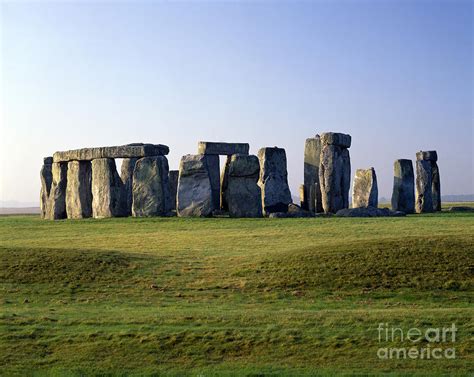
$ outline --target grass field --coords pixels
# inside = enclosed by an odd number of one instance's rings
[[[474,372],[473,320],[474,252],[474,213],[441,213],[403,218],[221,219],[136,218],[74,221],[43,221],[34,216],[0,216],[0,375],[195,375],[327,375],[344,373],[410,375],[468,375]],[[376,351],[381,347],[412,347],[408,342],[379,343],[377,328],[381,322],[391,327],[429,329],[457,324],[456,359],[379,359]]]

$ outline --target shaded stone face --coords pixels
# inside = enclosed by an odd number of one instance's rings
[[[437,164],[438,156],[436,150],[430,151],[420,151],[416,153],[417,161],[429,161],[431,168],[431,177],[432,185],[431,192],[433,208],[434,211],[441,211],[441,200],[440,179],[439,168]]]
[[[115,217],[126,216],[125,206],[124,203],[123,186],[122,181],[117,172],[115,160],[111,158],[102,158],[92,160],[92,194],[93,198],[92,205],[93,218]]]
[[[209,174],[210,184],[211,182],[212,197],[213,205],[214,209],[220,209],[221,193],[221,185],[220,168],[220,164],[219,155],[205,155],[207,169]]]
[[[412,161],[407,159],[399,159],[394,162],[394,178],[393,191],[391,201],[391,206],[394,211],[401,211],[410,214],[415,212],[415,197],[414,174]]]
[[[249,143],[234,143],[214,142],[210,142],[200,141],[198,144],[198,154],[215,155],[224,155],[243,154],[248,155],[249,151]]]
[[[46,218],[53,220],[60,219],[64,219],[67,217],[66,210],[66,199],[67,177],[67,172],[68,168],[67,163],[52,163],[52,180],[50,192],[48,200],[47,211]]]
[[[325,213],[336,213],[339,209],[348,208],[349,204],[350,176],[351,168],[349,150],[336,145],[323,145],[322,149],[319,175],[320,181],[322,204]]]
[[[287,179],[287,167],[286,154],[284,149],[275,147],[273,148],[268,147],[266,148],[261,148],[258,153],[258,157],[260,162],[260,175],[258,184],[261,190],[263,213],[266,216],[274,212],[288,212],[288,206],[292,201]]]
[[[77,219],[92,217],[92,202],[91,171],[91,162],[87,161],[71,161],[66,165],[68,166],[67,173],[66,204],[67,217],[70,219]]]
[[[352,208],[360,208],[373,207],[377,208],[378,204],[378,193],[377,180],[375,170],[373,167],[369,169],[357,169],[355,175],[352,196]]]
[[[53,179],[52,174],[52,157],[48,157],[44,159],[44,164],[40,172],[41,187],[40,194],[40,213],[42,218],[47,218],[48,212],[48,203],[52,182]]]
[[[313,138],[308,138],[305,143],[304,164],[304,202],[302,202],[302,208],[310,211],[311,212],[322,212],[323,210],[321,198],[321,192],[319,182],[319,170],[321,150],[321,143],[319,135],[317,135]]]
[[[432,177],[432,192],[433,210],[436,211],[441,211],[441,200],[440,179],[439,168],[436,162],[435,161],[431,161]]]
[[[179,170],[177,201],[177,214],[182,217],[191,216],[203,217],[210,216],[215,208],[212,195],[211,179],[207,165],[207,160],[206,155],[200,154],[196,155],[186,155],[181,158]]]
[[[158,156],[154,157],[147,157],[140,159],[136,162],[133,174],[133,196],[132,215],[135,217],[141,217],[165,215],[170,211],[172,206],[170,197],[169,174],[168,162],[166,156]]]
[[[431,165],[430,161],[426,160],[416,160],[416,169],[417,173],[416,182],[416,212],[418,213],[433,212],[432,189],[432,172]]]
[[[261,190],[257,183],[259,178],[260,168],[259,160],[256,156],[242,155],[233,155],[229,160],[227,182],[225,192],[225,196],[227,199],[228,209],[230,217],[261,217],[262,213]]]
[[[133,173],[135,165],[139,158],[125,158],[122,162],[121,170],[121,174],[120,174],[123,185],[123,197],[124,209],[126,216],[130,216],[132,214],[133,192],[132,193],[133,187]]]
[[[177,193],[179,170],[170,170],[169,173],[170,196],[171,198],[171,208],[172,210],[176,210]]]
[[[66,162],[74,160],[85,161],[89,161],[94,159],[111,158],[138,158],[150,156],[165,155],[169,154],[169,146],[158,144],[152,144],[135,143],[121,146],[102,147],[94,148],[85,148],[54,153],[53,158],[54,162]]]

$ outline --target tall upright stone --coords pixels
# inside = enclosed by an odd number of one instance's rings
[[[417,160],[429,161],[431,166],[432,194],[432,202],[434,211],[441,211],[441,198],[440,181],[440,177],[439,168],[437,164],[438,157],[436,151],[432,150],[433,151],[421,151],[416,154]]]
[[[124,158],[122,162],[121,168],[121,172],[120,176],[123,184],[123,194],[124,198],[123,199],[125,215],[129,217],[132,213],[133,193],[133,172],[138,158]]]
[[[178,179],[179,175],[179,170],[170,170],[169,173],[170,196],[171,198],[171,208],[172,210],[176,210],[177,195]]]
[[[133,196],[132,215],[135,217],[144,217],[166,215],[171,211],[172,204],[171,202],[169,180],[169,170],[167,158],[164,156],[156,156],[154,157],[146,157],[139,159],[136,163],[133,174]]]
[[[341,209],[348,208],[349,204],[350,176],[351,170],[349,148],[351,144],[351,136],[346,134],[329,132],[321,134],[321,146],[322,144],[319,176],[322,204],[325,213],[335,213]]]
[[[227,201],[227,205],[230,217],[262,217],[262,205],[261,190],[258,184],[260,169],[259,159],[253,155],[246,155],[236,154],[231,156],[228,166],[228,171],[224,194]]]
[[[292,201],[291,195],[288,184],[287,175],[287,163],[285,150],[283,148],[271,147],[268,147],[259,149],[258,156],[260,163],[260,174],[258,184],[261,189],[263,215],[267,216],[272,213],[277,212],[288,212],[288,206]]]
[[[416,180],[416,212],[419,213],[433,212],[432,187],[432,171],[430,161],[424,160],[416,160],[416,169],[417,173]]]
[[[68,219],[77,219],[92,217],[92,205],[91,176],[91,161],[71,161],[67,163],[67,177],[66,200],[66,211]]]
[[[378,194],[377,179],[375,169],[372,167],[368,169],[357,169],[355,175],[353,187],[352,198],[352,208],[378,207]]]
[[[206,154],[205,156],[207,169],[209,174],[209,177],[211,185],[213,206],[215,209],[219,209],[220,205],[221,195],[220,168],[220,164],[219,155]]]
[[[126,216],[125,205],[124,206],[123,184],[116,168],[115,160],[111,158],[100,158],[92,160],[92,194],[93,198],[92,205],[93,218],[100,218]]]
[[[323,212],[321,196],[321,190],[319,180],[319,172],[321,149],[321,143],[320,136],[317,135],[313,138],[308,138],[305,143],[304,164],[304,201],[302,204],[302,208],[310,211],[311,212]]]
[[[415,197],[414,174],[412,161],[408,159],[399,159],[394,162],[394,176],[393,191],[391,201],[392,210],[397,211],[401,211],[410,214],[415,212]]]
[[[47,218],[48,214],[48,204],[51,188],[53,178],[52,175],[52,161],[53,161],[52,157],[44,157],[44,162],[40,172],[41,187],[40,194],[40,212],[42,219]]]
[[[46,218],[53,220],[60,219],[64,219],[67,217],[66,208],[66,199],[67,177],[68,164],[65,162],[58,163],[52,162],[52,180],[50,192],[48,201]]]
[[[206,217],[212,215],[213,210],[217,209],[214,202],[210,175],[207,164],[208,160],[202,153],[197,155],[186,155],[181,158],[179,170],[177,197],[177,212],[178,216],[185,217],[191,216],[198,217]]]

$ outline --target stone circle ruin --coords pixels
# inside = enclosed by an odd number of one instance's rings
[[[320,214],[335,214],[343,216],[396,216],[404,214],[441,211],[440,182],[436,151],[421,151],[416,154],[416,185],[412,160],[400,159],[395,161],[392,200],[392,211],[385,209],[377,209],[378,203],[377,177],[374,168],[356,170],[352,190],[352,208],[348,208],[351,176],[350,154],[351,136],[343,133],[326,132],[305,140],[304,152],[304,182],[300,187],[301,207],[293,203],[288,183],[287,161],[285,149],[276,147],[262,147],[256,155],[249,155],[249,144],[199,141],[197,154],[184,155],[181,159],[178,170],[169,170],[168,159],[169,147],[165,145],[137,143],[119,146],[80,149],[54,153],[52,157],[45,157],[40,173],[41,183],[40,201],[42,218],[51,220],[92,218],[169,216],[192,217],[226,216],[238,218],[251,217],[311,217]],[[123,159],[120,175],[117,171],[115,159]],[[227,156],[221,172],[219,156]]]

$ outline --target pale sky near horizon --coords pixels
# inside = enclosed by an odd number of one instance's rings
[[[380,196],[390,197],[393,183],[393,160],[400,158],[414,159],[418,150],[438,150],[443,194],[474,194],[473,113],[473,6],[471,1],[345,1],[178,2],[136,1],[0,2],[0,136],[0,201],[39,202],[41,159],[56,151],[92,146],[119,145],[134,142],[162,143],[170,146],[169,167],[177,170],[181,155],[196,153],[198,140],[238,142],[249,142],[252,154],[265,145],[286,148],[290,188],[295,197],[303,180],[304,139],[327,130],[352,134],[351,160],[353,177],[356,168],[376,167]]]

